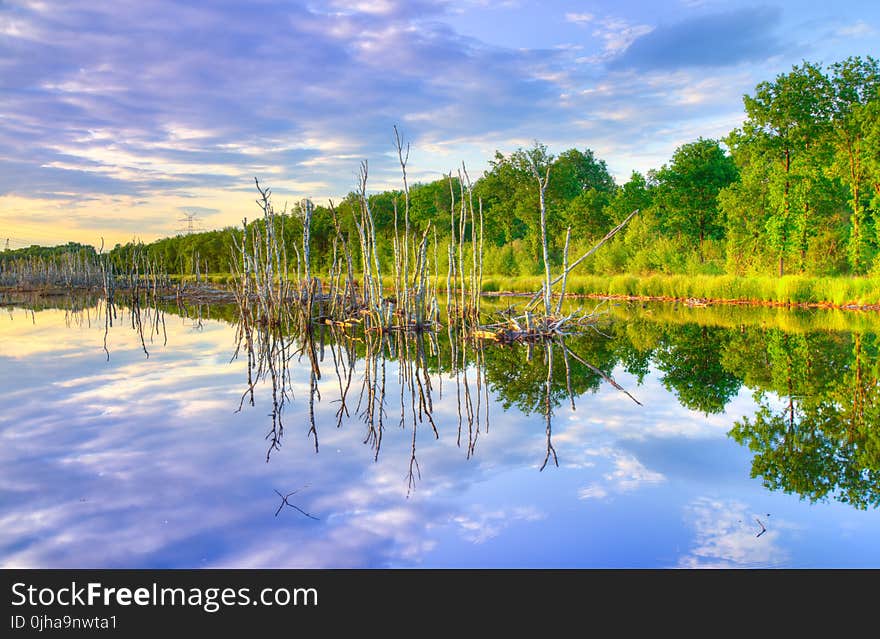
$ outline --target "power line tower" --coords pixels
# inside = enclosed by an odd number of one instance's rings
[[[198,213],[192,210],[188,210],[183,213],[183,217],[178,219],[178,222],[186,223],[184,227],[178,229],[179,232],[186,235],[191,235],[197,231]]]
[[[5,249],[3,250],[8,251],[10,248],[10,238],[6,238],[5,245]]]

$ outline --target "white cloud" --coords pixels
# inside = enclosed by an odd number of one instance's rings
[[[611,17],[602,19],[597,22],[597,28],[593,31],[593,35],[602,39],[605,43],[604,48],[606,54],[613,55],[625,50],[635,39],[652,31],[654,27],[649,25],[632,23],[624,19]]]
[[[878,32],[876,28],[862,20],[859,20],[854,23],[837,28],[834,32],[835,35],[842,38],[864,38],[876,35]]]

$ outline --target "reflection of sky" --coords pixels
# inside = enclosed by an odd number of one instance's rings
[[[577,409],[559,408],[552,427],[560,464],[538,472],[546,446],[543,419],[492,405],[489,431],[480,433],[473,458],[456,446],[457,412],[453,382],[445,379],[443,397],[433,396],[439,441],[425,424],[416,434],[422,479],[407,498],[407,475],[412,437],[396,425],[396,364],[388,363],[388,418],[379,461],[364,443],[364,425],[355,418],[335,428],[337,381],[331,367],[320,384],[324,401],[317,406],[320,453],[315,454],[304,420],[308,367],[294,366],[295,400],[288,409],[283,447],[265,463],[268,389],[260,387],[256,405],[234,414],[245,382],[244,363],[232,361],[233,329],[208,320],[197,330],[189,320],[167,316],[168,346],[157,340],[146,359],[136,336],[122,320],[110,331],[111,359],[106,362],[98,322],[79,325],[59,311],[37,312],[34,317],[18,311],[0,316],[0,403],[5,407],[0,422],[0,563],[5,566],[152,567],[612,566],[625,567],[880,566],[880,516],[835,503],[810,505],[792,496],[769,492],[749,476],[750,453],[725,436],[733,419],[754,409],[745,389],[730,404],[726,415],[706,416],[681,408],[653,374],[641,385],[618,369],[616,378],[645,404],[642,408],[607,386],[579,399]],[[290,501],[321,519],[315,522],[288,508],[274,516],[280,501],[274,492],[301,489]],[[760,538],[757,518],[768,528]]]

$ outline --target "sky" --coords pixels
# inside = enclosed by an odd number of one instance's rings
[[[273,189],[277,208],[307,196],[320,203],[352,191],[360,160],[369,160],[371,190],[401,187],[391,128],[396,124],[412,149],[408,169],[411,182],[434,180],[465,162],[472,177],[483,172],[497,149],[505,154],[540,139],[556,154],[569,148],[593,149],[621,184],[633,172],[662,167],[677,147],[700,137],[720,138],[743,121],[742,95],[805,60],[823,64],[880,51],[880,3],[848,1],[747,2],[706,0],[609,1],[449,0],[211,1],[0,0],[0,242],[10,247],[78,241],[95,245],[171,236],[185,226],[184,215],[196,214],[198,228],[218,228],[256,217],[254,176]]]

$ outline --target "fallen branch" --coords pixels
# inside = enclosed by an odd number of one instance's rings
[[[587,258],[593,254],[605,243],[615,235],[640,211],[636,209],[625,218],[621,223],[606,234],[596,245],[566,268],[564,270],[562,274],[558,276],[550,282],[550,287],[561,281],[575,268]],[[544,293],[544,288],[542,285],[542,290],[535,293],[525,307],[527,310],[533,307],[537,300],[541,298]]]

